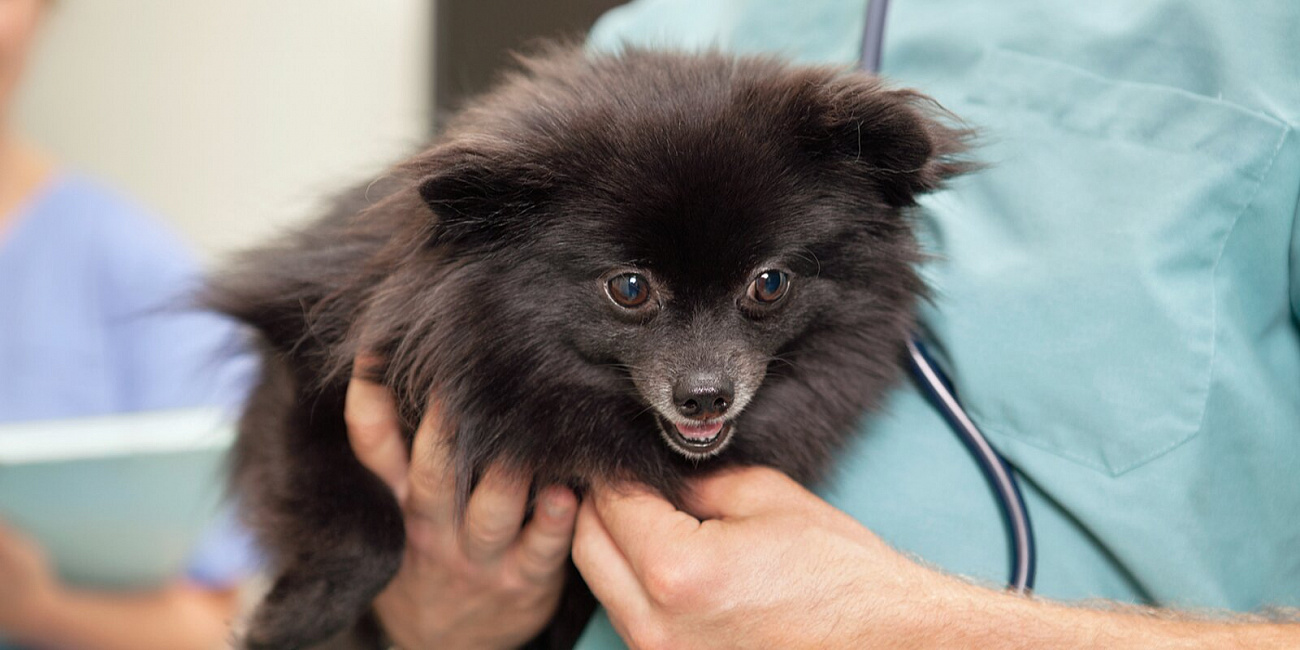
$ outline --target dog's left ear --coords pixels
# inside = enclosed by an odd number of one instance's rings
[[[835,157],[845,164],[851,175],[874,184],[889,205],[899,207],[914,205],[918,195],[937,189],[946,179],[973,169],[975,165],[962,157],[974,132],[956,124],[956,119],[931,99],[915,91],[887,89],[874,77],[860,72],[828,79],[819,89],[820,111],[815,120],[813,140],[819,153]]]
[[[526,162],[507,148],[500,148],[491,143],[477,143],[454,140],[438,146],[415,159],[411,166],[420,179],[418,185],[419,194],[437,217],[432,232],[433,243],[475,244],[500,237],[505,229],[517,220],[530,217],[533,210],[543,200],[550,187],[550,173]]]

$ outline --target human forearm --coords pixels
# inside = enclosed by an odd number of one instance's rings
[[[940,577],[946,584],[938,589],[927,614],[913,612],[912,632],[915,642],[909,647],[978,647],[989,650],[1054,647],[1122,649],[1177,648],[1300,648],[1300,624],[1262,621],[1254,617],[1203,618],[1173,611],[1110,605],[1079,607],[996,592],[960,582],[952,578]]]
[[[42,647],[57,647],[72,650],[209,650],[222,647],[229,635],[229,623],[234,614],[235,598],[233,592],[211,592],[188,586],[174,586],[162,590],[136,594],[123,594],[66,589],[60,591],[29,616],[22,628],[11,632],[20,643]]]

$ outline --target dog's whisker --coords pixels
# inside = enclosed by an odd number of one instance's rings
[[[805,259],[808,259],[817,267],[813,277],[820,277],[822,268],[820,260],[812,250],[806,247],[802,248],[797,250],[796,254]]]
[[[767,363],[778,363],[796,370],[802,370],[801,366],[794,361],[781,355],[772,355],[767,357]]]

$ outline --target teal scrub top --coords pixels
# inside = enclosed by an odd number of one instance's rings
[[[918,218],[923,240],[936,258],[923,269],[937,296],[921,315],[971,417],[1019,471],[1039,543],[1038,595],[1065,600],[1096,598],[1162,606],[1245,610],[1300,604],[1300,237],[1296,230],[1300,164],[1300,4],[1290,0],[1248,2],[1186,1],[897,0],[888,15],[882,74],[898,85],[921,89],[981,131],[978,157],[990,166],[925,199]],[[1010,548],[997,504],[975,463],[935,410],[908,384],[896,388],[883,411],[865,417],[860,435],[820,493],[901,550],[950,572],[998,585],[1008,578]],[[589,37],[593,47],[612,51],[622,44],[780,54],[805,63],[855,64],[860,43],[865,0],[639,0],[605,14]],[[604,615],[597,617],[578,646],[585,649],[621,646]]]

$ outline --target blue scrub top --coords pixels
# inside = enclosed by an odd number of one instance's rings
[[[55,177],[16,214],[7,231],[0,234],[0,422],[88,416],[125,412],[213,405],[236,408],[243,398],[255,368],[253,359],[242,353],[236,325],[226,319],[194,309],[189,295],[200,280],[199,268],[182,244],[139,207],[82,177],[66,174]],[[248,574],[256,567],[256,555],[247,536],[226,513],[215,522],[193,556],[187,577],[203,584],[223,587]]]
[[[890,4],[882,74],[929,94],[983,133],[977,156],[991,166],[926,199],[919,215],[922,237],[936,259],[922,270],[938,296],[921,316],[973,419],[1020,471],[1039,542],[1038,594],[1059,599],[1103,598],[1144,604],[1241,610],[1300,605],[1300,237],[1296,229],[1300,166],[1300,3],[1288,0],[1234,3],[1217,0],[1098,0],[1091,2],[902,0]],[[861,434],[820,493],[897,547],[949,571],[998,584],[1009,575],[1009,545],[996,503],[971,457],[912,385],[896,389],[883,410],[864,419]],[[864,20],[865,0],[639,0],[609,12],[590,34],[593,48],[616,49],[622,44],[782,54],[805,63],[855,64]],[[581,649],[621,646],[603,615],[587,630]]]

